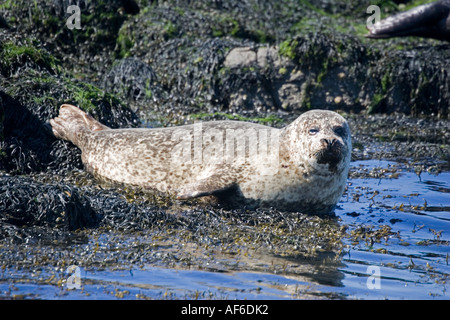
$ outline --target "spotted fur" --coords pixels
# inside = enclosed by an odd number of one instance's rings
[[[332,111],[314,110],[305,113],[283,129],[276,129],[257,124],[237,121],[225,121],[207,122],[175,127],[147,129],[111,129],[101,124],[76,107],[69,105],[63,105],[57,118],[50,120],[55,137],[71,141],[82,150],[82,159],[87,171],[100,178],[141,187],[164,193],[175,194],[180,200],[206,196],[213,196],[229,204],[252,207],[261,206],[313,213],[328,213],[332,211],[343,193],[348,173],[351,151],[350,129],[344,118]]]

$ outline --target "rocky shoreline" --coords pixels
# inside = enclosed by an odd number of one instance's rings
[[[25,243],[52,244],[44,250],[29,253],[50,264],[60,264],[56,253],[60,244],[83,243],[93,249],[98,233],[115,231],[113,238],[124,232],[141,232],[149,229],[152,236],[164,233],[165,242],[179,231],[182,235],[177,241],[218,243],[225,248],[231,241],[266,246],[284,254],[310,253],[316,250],[339,250],[339,239],[345,232],[331,220],[302,214],[260,210],[253,212],[181,204],[153,195],[144,195],[140,190],[101,187],[83,171],[79,150],[68,142],[57,140],[48,133],[47,121],[56,116],[61,103],[72,103],[89,112],[103,123],[112,127],[165,126],[208,120],[230,118],[283,126],[303,112],[315,108],[335,110],[349,119],[354,139],[353,159],[388,159],[402,162],[416,170],[449,170],[449,165],[450,45],[439,41],[413,38],[376,41],[364,39],[367,4],[350,0],[343,4],[327,0],[297,1],[221,1],[77,1],[81,11],[81,30],[66,28],[67,8],[72,2],[63,0],[37,1],[31,8],[28,1],[7,1],[0,5],[0,131],[0,239],[3,248],[20,244],[16,252],[1,250],[2,264],[14,264],[26,252]],[[88,265],[93,257],[81,254],[76,258]],[[136,259],[154,259],[135,249]],[[400,8],[390,1],[386,15]],[[272,232],[260,239],[268,223],[272,225]],[[319,240],[309,236],[320,231],[322,236]],[[245,238],[249,226],[254,227],[252,233]],[[200,234],[203,240],[192,240]]]

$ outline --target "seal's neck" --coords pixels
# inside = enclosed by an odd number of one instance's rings
[[[296,163],[300,164],[300,163],[304,162],[303,156],[301,151],[299,147],[299,141],[298,134],[295,130],[295,125],[294,127],[293,123],[283,128],[280,134],[280,159],[284,159],[292,163]]]

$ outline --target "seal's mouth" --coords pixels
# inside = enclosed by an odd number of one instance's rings
[[[324,147],[320,150],[314,153],[314,155],[317,159],[317,163],[322,164],[329,164],[330,170],[335,170],[337,165],[342,159],[342,150],[343,146],[338,140],[334,139],[330,140],[326,139],[322,139],[322,143]]]

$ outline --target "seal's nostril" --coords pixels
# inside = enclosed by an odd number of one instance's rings
[[[335,138],[329,139],[322,138],[321,141],[324,147],[328,148],[326,149],[339,148],[341,145],[341,143],[336,139]]]
[[[336,139],[328,139],[322,138],[321,141],[322,143],[328,147],[329,147],[333,144]]]
[[[329,141],[329,146],[334,146],[338,144],[337,139],[332,139],[327,141]]]

